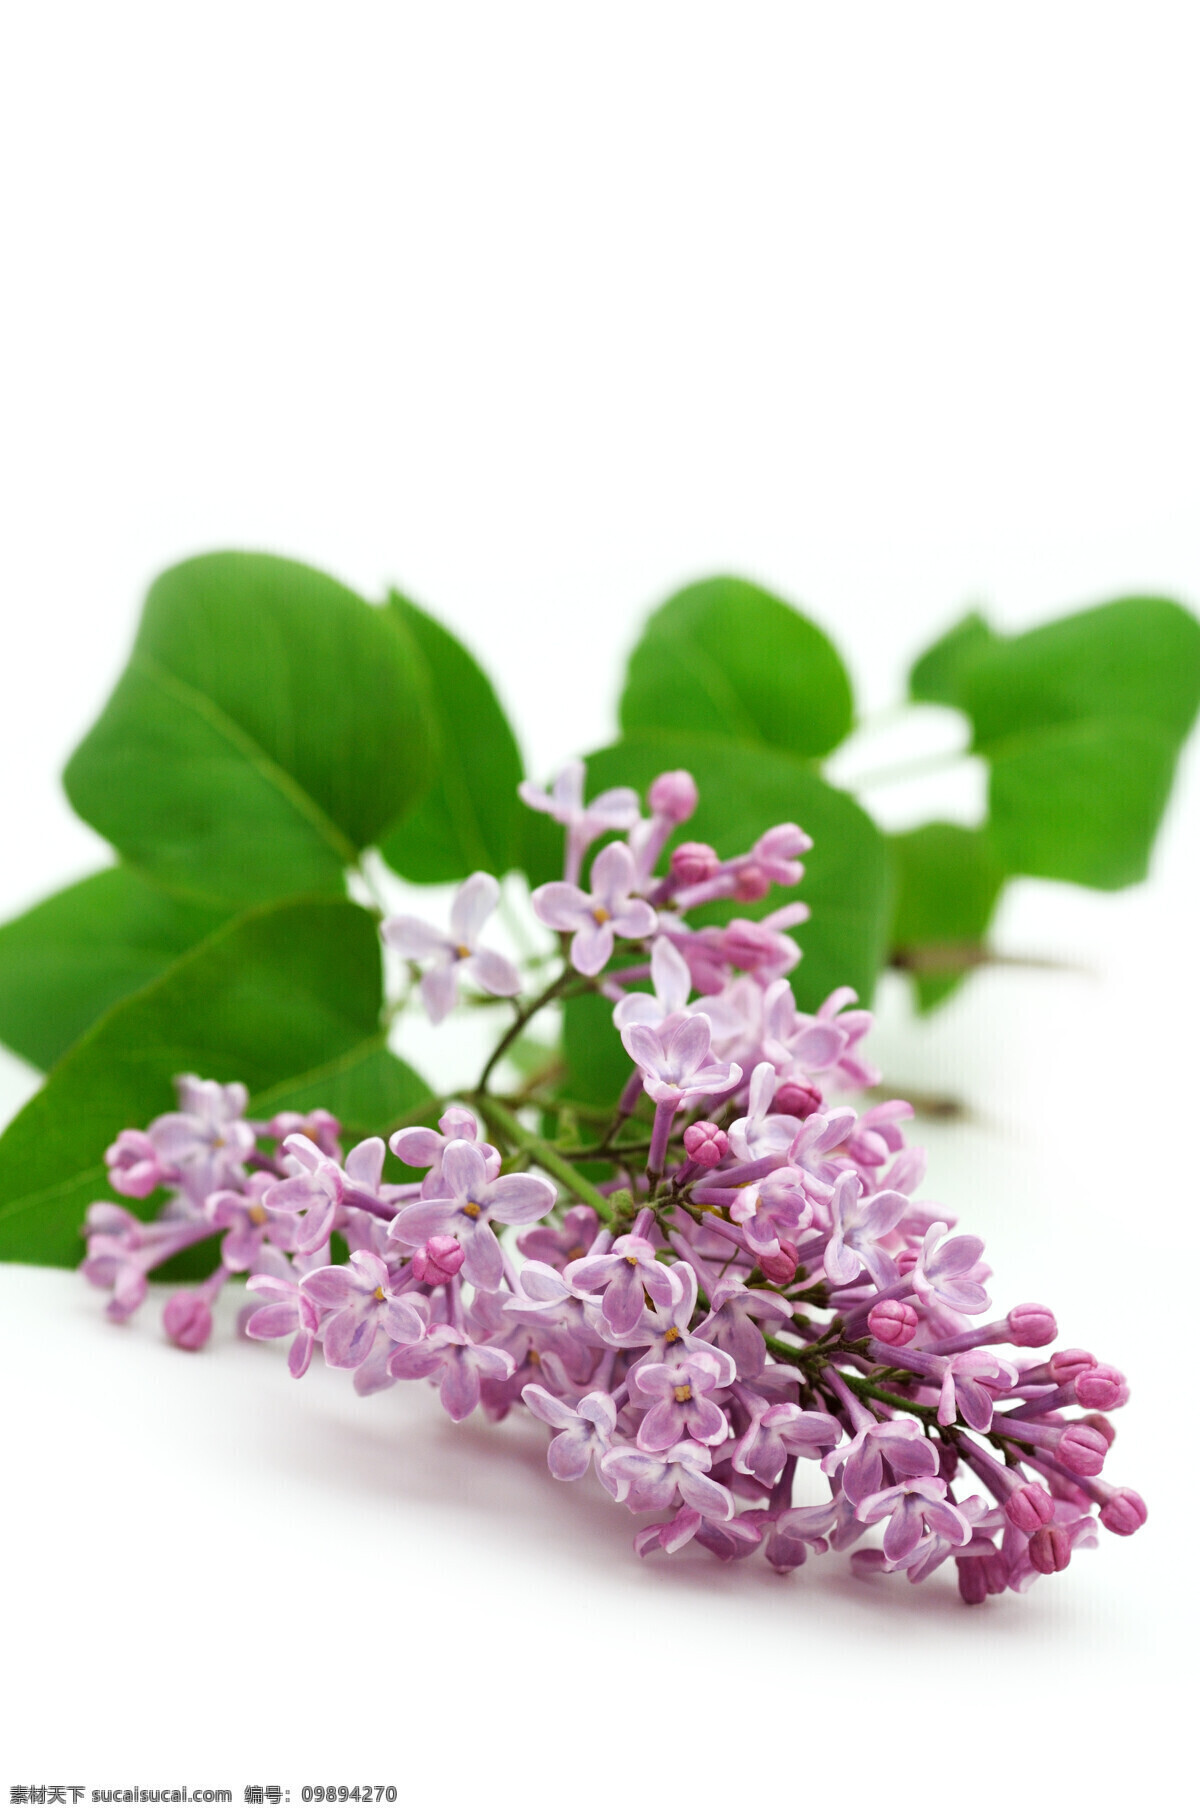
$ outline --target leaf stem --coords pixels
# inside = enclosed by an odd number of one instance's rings
[[[533,1161],[581,1201],[594,1209],[605,1225],[615,1224],[614,1213],[602,1193],[559,1154],[553,1144],[529,1131],[504,1105],[484,1092],[478,1091],[469,1095],[488,1122],[495,1126],[513,1145],[525,1149]]]
[[[578,977],[573,968],[568,965],[539,995],[518,1012],[513,1022],[497,1044],[485,1063],[476,1088],[477,1093],[486,1093],[491,1072],[521,1032],[535,1015],[558,996]]]

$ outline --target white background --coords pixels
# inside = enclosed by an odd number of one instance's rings
[[[811,609],[849,654],[866,710],[896,699],[908,657],[972,602],[1009,628],[1139,587],[1199,601],[1195,10],[1187,6],[458,5],[58,5],[8,9],[0,38],[2,809],[0,911],[11,912],[104,861],[102,844],[69,815],[56,776],[123,665],[145,584],[162,565],[212,546],[272,548],[328,568],[373,596],[393,580],[467,636],[497,679],[537,773],[609,735],[622,661],[645,611],[681,581],[723,568],[755,576]],[[0,1799],[11,1782],[215,1784],[398,1781],[410,1809],[630,1812],[847,1796],[906,1812],[946,1798],[988,1818],[1019,1800],[1099,1811],[1175,1808],[1194,1679],[1189,1385],[1195,1324],[1194,1069],[1197,763],[1193,751],[1148,885],[1115,898],[1023,884],[1005,902],[1001,944],[1075,969],[981,975],[947,1013],[918,1028],[898,991],[885,991],[877,1052],[896,1082],[962,1092],[975,1118],[929,1131],[932,1189],[989,1241],[999,1303],[1050,1301],[1064,1333],[1131,1372],[1114,1473],[1148,1495],[1153,1523],[1030,1592],[966,1611],[949,1584],[858,1586],[826,1560],[781,1583],[760,1568],[633,1560],[627,1516],[546,1477],[529,1428],[450,1427],[419,1385],[361,1404],[333,1371],[292,1384],[279,1357],[229,1338],[198,1359],[163,1344],[152,1307],[122,1332],[74,1277],[1,1270],[6,1565]],[[972,809],[970,777],[957,794],[894,792],[875,803],[892,822]],[[11,1110],[35,1078],[5,1059],[0,1086]]]

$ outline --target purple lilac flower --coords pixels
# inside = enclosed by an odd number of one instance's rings
[[[223,1086],[187,1073],[176,1080],[181,1110],[156,1118],[145,1132],[165,1171],[182,1183],[185,1192],[199,1206],[220,1187],[239,1185],[242,1165],[254,1150],[255,1136],[244,1116],[248,1094],[241,1085]]]
[[[773,1065],[765,1061],[754,1068],[750,1083],[747,1115],[732,1122],[729,1128],[730,1146],[735,1156],[743,1160],[759,1159],[770,1154],[785,1152],[798,1135],[801,1127],[797,1119],[788,1115],[771,1114],[770,1108],[775,1097],[777,1076]]]
[[[407,960],[433,962],[421,977],[421,994],[430,1022],[439,1023],[457,1003],[461,974],[487,994],[499,997],[515,996],[521,988],[520,975],[513,963],[496,951],[478,944],[479,933],[498,905],[501,890],[496,878],[477,870],[461,885],[451,905],[448,936],[420,918],[403,914],[387,917],[380,928],[385,943]]]
[[[126,1130],[121,1132],[105,1153],[105,1162],[113,1190],[127,1197],[144,1199],[163,1182],[171,1177],[171,1169],[163,1160],[146,1131]]]
[[[288,1178],[277,1182],[264,1192],[263,1205],[267,1212],[296,1215],[294,1249],[299,1255],[310,1255],[321,1249],[334,1229],[342,1206],[345,1188],[342,1170],[306,1137],[298,1134],[285,1137],[282,1147],[293,1171]]]
[[[250,1174],[241,1191],[221,1190],[210,1197],[206,1209],[213,1224],[225,1230],[222,1246],[222,1263],[233,1272],[255,1272],[261,1264],[264,1247],[270,1247],[278,1256],[294,1248],[298,1220],[294,1213],[273,1210],[265,1204],[265,1193],[279,1181],[276,1175],[260,1170]]]
[[[636,865],[629,846],[615,841],[600,852],[592,865],[590,894],[569,882],[546,884],[533,891],[533,909],[545,924],[556,931],[573,933],[570,954],[572,966],[587,977],[601,972],[611,956],[615,937],[633,940],[644,940],[654,933],[658,918],[649,903],[633,894],[636,884]]]
[[[762,1326],[779,1326],[791,1318],[791,1306],[783,1297],[768,1291],[747,1288],[738,1278],[717,1280],[709,1292],[710,1311],[695,1330],[695,1335],[733,1358],[738,1376],[747,1381],[759,1376],[767,1364],[767,1348]]]
[[[247,1284],[250,1291],[263,1297],[268,1304],[255,1310],[246,1322],[247,1337],[269,1339],[295,1334],[288,1358],[289,1371],[294,1378],[302,1377],[309,1368],[320,1324],[317,1306],[299,1281],[287,1281],[271,1275],[251,1276]]]
[[[454,1236],[464,1251],[463,1277],[474,1286],[491,1290],[498,1286],[503,1274],[501,1252],[490,1221],[522,1226],[544,1217],[554,1203],[555,1190],[546,1182],[524,1172],[490,1179],[487,1162],[472,1142],[451,1141],[442,1155],[441,1174],[445,1197],[418,1200],[400,1211],[389,1226],[390,1236],[415,1248],[436,1235]]]
[[[946,1501],[948,1487],[944,1479],[936,1475],[908,1479],[870,1495],[856,1505],[856,1517],[869,1525],[886,1518],[888,1522],[883,1541],[884,1558],[894,1563],[907,1560],[920,1544],[927,1530],[963,1545],[971,1539],[971,1524],[960,1508]]]
[[[732,1494],[708,1474],[711,1460],[708,1448],[692,1440],[682,1440],[663,1455],[652,1455],[634,1446],[619,1446],[608,1452],[603,1460],[605,1471],[621,1486],[617,1499],[625,1502],[634,1512],[647,1512],[672,1506],[677,1496],[695,1512],[721,1520],[731,1520],[736,1512]]]
[[[577,884],[583,856],[593,841],[606,831],[629,831],[641,815],[637,791],[622,787],[605,791],[585,807],[583,799],[586,771],[583,762],[573,762],[560,771],[549,794],[526,781],[519,785],[520,798],[535,811],[548,813],[566,828],[566,852],[564,878],[568,884]]]
[[[840,1286],[853,1281],[865,1269],[878,1289],[894,1287],[901,1277],[895,1261],[880,1241],[894,1230],[908,1203],[903,1195],[885,1190],[864,1201],[861,1197],[862,1187],[858,1175],[848,1171],[837,1178],[830,1204],[832,1232],[825,1250],[825,1270],[830,1283]]]
[[[129,1317],[143,1303],[148,1290],[147,1275],[182,1250],[190,1247],[213,1230],[207,1220],[186,1216],[144,1223],[125,1209],[107,1202],[98,1202],[89,1207],[86,1226],[87,1254],[81,1270],[91,1285],[112,1290],[106,1309],[107,1316],[118,1323]]]
[[[658,1029],[684,1013],[692,987],[691,974],[686,960],[676,945],[664,934],[654,939],[651,950],[650,973],[654,993],[632,992],[622,996],[614,1008],[614,1023],[619,1031],[637,1022]]]
[[[623,1045],[643,1074],[643,1088],[656,1104],[669,1104],[673,1109],[693,1098],[724,1093],[739,1082],[742,1070],[735,1064],[723,1065],[711,1059],[711,1027],[705,1015],[683,1017],[666,1037],[643,1023],[633,1024],[622,1030]]]
[[[525,1257],[537,1260],[561,1269],[567,1264],[588,1255],[594,1245],[599,1229],[599,1222],[596,1211],[590,1206],[582,1205],[569,1208],[564,1215],[561,1227],[557,1228],[539,1225],[523,1229],[517,1239],[517,1247]]]
[[[797,1168],[784,1166],[739,1191],[730,1208],[730,1220],[741,1227],[746,1242],[759,1258],[773,1258],[779,1254],[782,1242],[795,1240],[812,1222],[814,1214],[805,1191],[804,1174]]]
[[[145,1221],[115,1203],[90,1208],[84,1269],[119,1319],[135,1310],[157,1265],[219,1233],[223,1260],[206,1279],[164,1297],[164,1330],[185,1351],[209,1340],[215,1300],[234,1270],[253,1271],[249,1335],[288,1338],[291,1373],[303,1375],[317,1349],[366,1396],[408,1379],[429,1381],[453,1419],[527,1412],[552,1428],[547,1466],[566,1481],[595,1469],[604,1491],[637,1512],[660,1512],[634,1539],[641,1556],[697,1544],[727,1562],[764,1550],[769,1567],[789,1573],[815,1552],[852,1550],[855,1573],[905,1573],[915,1583],[950,1565],[969,1604],[1064,1570],[1097,1534],[1133,1535],[1147,1519],[1143,1498],[1100,1477],[1116,1433],[1107,1415],[1129,1399],[1124,1374],[1081,1347],[1042,1353],[1058,1336],[1054,1315],[1033,1300],[985,1322],[987,1268],[980,1239],[951,1235],[952,1213],[914,1195],[926,1170],[923,1150],[905,1145],[903,1100],[860,1109],[834,1101],[877,1077],[858,1051],[871,1020],[845,991],[803,1016],[784,977],[800,954],[784,931],[805,913],[798,905],[696,931],[685,921],[688,892],[749,903],[798,876],[799,829],[773,828],[736,860],[691,841],[654,873],[669,836],[695,805],[694,781],[683,772],[655,779],[647,821],[636,821],[636,797],[583,808],[581,768],[550,807],[568,825],[568,885],[606,813],[622,819],[631,844],[599,856],[591,896],[573,888],[584,967],[604,967],[615,927],[633,951],[595,987],[610,1000],[635,1070],[613,1108],[557,1105],[550,1070],[506,1101],[477,1091],[444,1106],[437,1126],[396,1130],[392,1150],[425,1173],[420,1185],[385,1183],[383,1139],[367,1136],[342,1159],[338,1121],[324,1111],[247,1121],[245,1089],[183,1075],[179,1111],[119,1135],[107,1153],[113,1191],[144,1202],[161,1185],[171,1193]],[[495,886],[479,874],[458,897],[460,943],[427,930],[436,1009],[480,953],[472,939]],[[818,1458],[833,1488],[827,1505],[794,1507],[798,1458]],[[561,1111],[557,1138],[523,1119],[546,1104]],[[491,1227],[521,1227],[516,1256],[505,1256]],[[648,1142],[636,1108],[642,1084],[656,1107]],[[547,982],[537,978],[506,1040],[519,1031]],[[677,1114],[692,1099],[708,1100],[698,1123]],[[515,1172],[522,1151],[535,1155],[539,1174]],[[566,966],[550,990],[581,988]],[[348,1245],[349,1262],[333,1262],[334,1233]],[[883,1523],[882,1545],[862,1546],[873,1523]],[[476,1103],[497,1142],[483,1142]],[[649,975],[653,992],[624,989]],[[1015,1363],[992,1347],[1018,1346]]]
[[[398,1345],[410,1345],[422,1339],[428,1322],[427,1304],[419,1294],[395,1293],[387,1267],[377,1255],[362,1250],[352,1253],[348,1264],[323,1267],[303,1277],[303,1290],[318,1307],[333,1316],[321,1335],[326,1361],[336,1368],[354,1369],[367,1358],[379,1329]]]
[[[718,1446],[730,1430],[723,1409],[711,1398],[714,1389],[725,1387],[733,1380],[734,1368],[731,1358],[722,1360],[718,1352],[688,1354],[670,1362],[646,1364],[635,1370],[633,1378],[637,1404],[650,1406],[640,1423],[636,1443],[647,1451],[666,1451],[687,1436],[709,1447]]]
[[[734,1449],[731,1460],[736,1471],[756,1478],[769,1487],[778,1481],[790,1456],[818,1457],[821,1450],[837,1444],[842,1436],[842,1429],[837,1419],[826,1413],[802,1410],[793,1402],[771,1403],[761,1396],[747,1395],[746,1404],[751,1414],[750,1423]]]
[[[388,1364],[389,1374],[400,1381],[432,1377],[437,1382],[443,1407],[454,1422],[462,1421],[479,1405],[482,1379],[502,1380],[511,1375],[515,1366],[512,1357],[501,1349],[476,1343],[450,1324],[440,1323],[430,1326],[423,1339],[394,1351]]]
[[[944,1359],[942,1382],[938,1406],[938,1419],[944,1426],[960,1418],[977,1431],[987,1432],[991,1427],[995,1398],[1010,1390],[1017,1380],[1018,1372],[1015,1366],[985,1350],[971,1349]]]
[[[885,1465],[898,1481],[910,1477],[924,1477],[937,1470],[939,1462],[936,1446],[922,1434],[915,1420],[903,1417],[878,1421],[866,1420],[848,1441],[843,1441],[825,1456],[822,1467],[829,1475],[842,1468],[842,1489],[850,1502],[857,1505],[881,1489]]]
[[[990,1305],[990,1297],[972,1272],[978,1264],[984,1249],[983,1240],[970,1236],[947,1236],[947,1225],[939,1222],[932,1225],[926,1234],[913,1273],[914,1286],[923,1301],[946,1307],[957,1312],[975,1313],[986,1310]]]
[[[560,1430],[550,1443],[547,1454],[548,1467],[552,1475],[563,1482],[583,1478],[593,1461],[602,1480],[614,1494],[616,1480],[606,1480],[602,1463],[603,1457],[611,1448],[618,1414],[611,1396],[602,1392],[593,1392],[581,1398],[577,1406],[572,1407],[537,1384],[529,1384],[522,1391],[522,1399],[537,1418]]]
[[[660,1309],[669,1308],[677,1297],[676,1283],[665,1266],[656,1260],[654,1245],[643,1239],[629,1235],[617,1239],[610,1252],[569,1263],[563,1273],[563,1279],[572,1293],[601,1294],[603,1314],[617,1338],[627,1336],[635,1330],[644,1314],[647,1295]]]

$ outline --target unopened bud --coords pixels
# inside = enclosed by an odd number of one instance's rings
[[[708,1168],[716,1167],[728,1153],[730,1144],[728,1135],[715,1124],[707,1121],[698,1121],[685,1130],[683,1139],[685,1150],[690,1160]]]
[[[1062,1386],[1072,1381],[1083,1370],[1096,1362],[1095,1355],[1083,1349],[1069,1349],[1055,1352],[1049,1360],[1049,1369],[1051,1376],[1057,1385]]]
[[[1126,1380],[1122,1373],[1113,1366],[1104,1364],[1094,1364],[1087,1367],[1073,1378],[1076,1397],[1080,1405],[1090,1409],[1105,1410],[1119,1406],[1127,1399]]]
[[[1048,1491],[1040,1484],[1029,1482],[1023,1484],[1009,1496],[1004,1506],[1005,1515],[1020,1531],[1032,1535],[1054,1519],[1054,1502]]]
[[[1081,1417],[1083,1424],[1090,1426],[1103,1435],[1109,1446],[1116,1440],[1116,1430],[1112,1422],[1107,1419],[1103,1414],[1092,1411]]]
[[[959,1592],[963,1601],[969,1605],[978,1605],[986,1601],[988,1586],[982,1560],[973,1557],[958,1557],[955,1561],[958,1576]]]
[[[1084,1421],[1072,1422],[1063,1428],[1054,1454],[1067,1468],[1084,1477],[1094,1476],[1103,1466],[1108,1449],[1108,1443],[1103,1434]]]
[[[909,1344],[916,1333],[918,1322],[917,1312],[910,1304],[890,1299],[881,1302],[871,1309],[867,1322],[872,1336],[887,1344],[901,1346]]]
[[[1029,1561],[1039,1573],[1050,1574],[1066,1569],[1070,1562],[1071,1548],[1069,1535],[1064,1527],[1054,1524],[1042,1527],[1031,1537],[1029,1543]]]
[[[698,789],[690,773],[683,769],[661,774],[651,784],[648,795],[651,812],[679,824],[689,819],[695,811],[698,801]]]
[[[1119,1489],[1109,1498],[1100,1511],[1101,1524],[1109,1531],[1121,1536],[1130,1536],[1146,1522],[1148,1511],[1144,1500],[1136,1491],[1129,1489]]]
[[[163,1310],[163,1325],[169,1339],[180,1348],[193,1351],[202,1348],[210,1336],[212,1329],[212,1312],[207,1298],[194,1290],[183,1289],[171,1296]]]
[[[140,1199],[146,1197],[162,1182],[166,1173],[152,1141],[143,1131],[130,1129],[121,1132],[104,1154],[112,1189],[128,1197]]]
[[[685,842],[677,846],[671,856],[671,877],[676,884],[685,887],[691,887],[708,881],[720,868],[720,857],[712,847],[701,842]]]
[[[796,1117],[802,1120],[820,1108],[823,1102],[823,1096],[820,1090],[807,1078],[799,1077],[782,1083],[775,1095],[770,1108],[772,1112]]]
[[[771,881],[766,872],[759,866],[752,863],[740,867],[734,875],[732,895],[737,902],[747,903],[758,901],[767,894]]]
[[[432,1236],[425,1245],[417,1251],[412,1260],[413,1273],[416,1278],[434,1287],[445,1285],[460,1272],[464,1259],[464,1251],[457,1239],[446,1234]]]
[[[1026,1348],[1038,1348],[1053,1341],[1057,1335],[1057,1324],[1053,1313],[1047,1308],[1037,1303],[1023,1303],[1011,1311],[1007,1318],[1011,1342]]]
[[[779,1239],[779,1252],[773,1256],[759,1258],[759,1267],[763,1275],[776,1286],[787,1286],[794,1278],[798,1264],[798,1250],[787,1239]]]

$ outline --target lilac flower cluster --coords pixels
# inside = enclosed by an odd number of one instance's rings
[[[291,1375],[303,1376],[317,1349],[365,1395],[425,1377],[453,1420],[524,1410],[551,1429],[547,1468],[562,1481],[594,1473],[607,1494],[650,1520],[635,1537],[639,1555],[698,1544],[726,1561],[759,1552],[780,1573],[800,1567],[810,1553],[850,1549],[856,1572],[904,1573],[915,1583],[951,1561],[967,1603],[1061,1570],[1104,1528],[1128,1536],[1147,1518],[1142,1497],[1100,1476],[1115,1433],[1108,1416],[1128,1398],[1124,1376],[1083,1349],[1057,1349],[1054,1315],[1034,1302],[991,1318],[983,1243],[920,1194],[925,1153],[905,1143],[906,1102],[842,1103],[879,1083],[860,1050],[872,1018],[842,989],[811,1015],[798,1010],[788,978],[801,955],[789,933],[803,907],[694,929],[688,912],[718,898],[748,904],[800,879],[807,838],[794,824],[768,829],[749,852],[727,860],[699,841],[667,844],[697,806],[686,772],[657,778],[645,817],[633,790],[612,790],[585,806],[583,766],[573,766],[546,795],[525,785],[524,798],[565,826],[565,877],[534,892],[537,916],[561,937],[562,970],[522,1004],[474,1090],[431,1106],[432,1121],[363,1140],[343,1155],[337,1121],[324,1111],[251,1120],[243,1087],[182,1078],[179,1110],[119,1136],[106,1155],[113,1191],[133,1200],[164,1192],[151,1220],[109,1202],[90,1208],[84,1271],[122,1320],[142,1302],[152,1270],[193,1243],[218,1237],[221,1262],[206,1282],[174,1292],[163,1311],[169,1338],[188,1349],[208,1340],[215,1297],[234,1275],[246,1275],[257,1304],[243,1321],[250,1338],[288,1339]],[[539,1007],[585,990],[606,996],[631,1066],[626,1090],[584,1138],[577,1113],[547,1137],[536,1091],[492,1092],[491,1071]],[[422,1000],[435,1021],[450,1012],[464,976],[485,993],[519,999],[522,979],[510,962],[477,942],[500,888],[479,872],[457,893],[448,934],[406,915],[384,922],[383,938],[422,973]],[[385,1180],[387,1149],[419,1179]],[[615,833],[593,860],[586,889],[579,881],[589,846]]]

